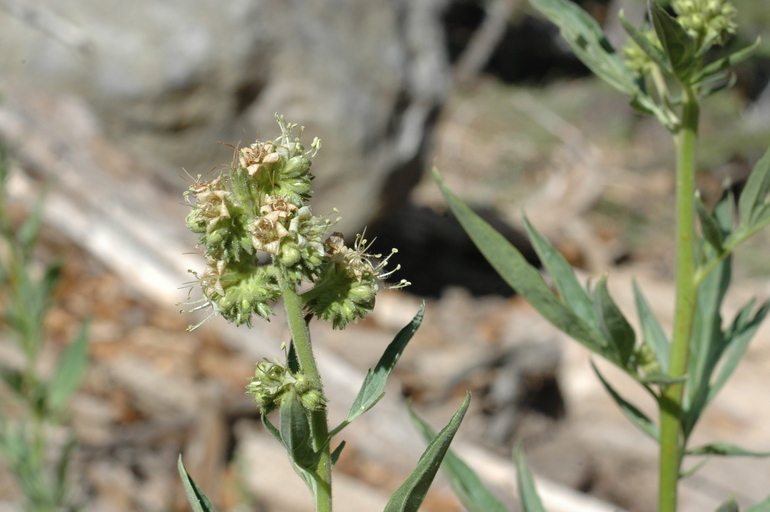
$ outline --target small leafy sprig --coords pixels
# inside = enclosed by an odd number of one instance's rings
[[[69,468],[76,441],[66,426],[68,415],[67,406],[85,377],[88,365],[88,322],[82,324],[58,360],[54,371],[50,376],[42,372],[39,363],[46,339],[44,321],[54,302],[53,296],[61,276],[61,261],[44,265],[41,272],[33,256],[42,225],[43,193],[39,196],[29,215],[19,225],[12,220],[6,198],[6,189],[9,177],[9,156],[6,148],[0,145],[0,306],[0,319],[5,336],[16,344],[23,359],[22,367],[0,362],[0,380],[9,391],[0,404],[0,460],[7,464],[25,498],[25,510],[40,512],[76,510],[70,486]],[[52,434],[55,428],[67,432],[63,443]]]
[[[606,359],[632,377],[657,402],[660,419],[658,424],[618,393],[596,367],[592,366],[601,382],[623,413],[639,428],[659,444],[659,512],[675,512],[679,480],[697,471],[702,464],[683,470],[684,455],[769,456],[770,452],[755,452],[722,441],[695,448],[689,446],[690,436],[705,410],[735,370],[749,342],[770,310],[770,300],[756,307],[754,299],[745,305],[731,322],[724,326],[720,310],[730,284],[732,252],[744,241],[770,223],[770,150],[758,161],[737,202],[729,188],[711,212],[706,208],[695,188],[695,161],[700,100],[730,84],[732,66],[748,58],[758,43],[711,62],[705,60],[710,49],[727,41],[736,29],[733,19],[736,10],[728,0],[672,0],[673,16],[655,2],[647,2],[651,26],[636,28],[620,14],[620,20],[629,37],[623,60],[606,39],[598,23],[574,3],[564,0],[530,0],[534,6],[559,27],[564,40],[593,73],[629,97],[632,108],[654,117],[671,132],[676,146],[676,299],[672,339],[668,338],[639,287],[633,284],[641,331],[638,336],[608,291],[605,276],[592,287],[581,286],[569,264],[525,218],[526,231],[555,287],[555,292],[517,250],[446,188],[437,171],[433,173],[453,213],[497,272],[547,320],[598,355]],[[523,510],[530,512],[544,511],[533,485],[519,445],[515,451]],[[461,465],[449,470],[458,482],[458,495],[468,497],[467,488],[478,485]],[[469,509],[482,510],[479,499],[489,499],[481,491],[465,501]],[[758,512],[770,508],[770,498],[748,510]],[[739,510],[734,501],[728,500],[719,510]]]
[[[229,322],[250,327],[253,315],[269,320],[278,300],[282,299],[291,338],[284,362],[273,360],[259,362],[246,388],[259,408],[264,426],[285,447],[291,464],[311,492],[317,512],[332,511],[332,468],[345,445],[344,441],[331,448],[334,437],[383,398],[386,380],[423,319],[424,305],[387,348],[374,369],[369,371],[344,421],[333,429],[328,428],[327,399],[313,351],[308,323],[315,317],[340,329],[366,316],[373,308],[383,280],[399,269],[385,270],[392,253],[386,257],[368,252],[372,245],[360,234],[349,248],[341,233],[325,234],[334,224],[329,218],[314,216],[307,202],[311,195],[311,161],[322,145],[316,137],[308,150],[291,133],[297,126],[276,115],[282,135],[271,142],[258,142],[237,150],[230,168],[208,181],[195,180],[185,195],[191,207],[185,223],[196,235],[208,267],[201,273],[192,272],[203,296],[190,311],[209,309],[209,318],[218,314]],[[434,437],[411,475],[393,495],[385,510],[389,512],[417,512],[469,405],[469,396],[446,427]],[[212,504],[187,473],[180,456],[179,469],[190,504],[196,512],[214,511]],[[268,416],[273,412],[279,418],[276,426]],[[410,284],[404,280],[390,288],[398,288]]]

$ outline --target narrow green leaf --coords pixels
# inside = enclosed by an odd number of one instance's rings
[[[605,347],[606,343],[601,334],[587,324],[553,294],[536,268],[527,262],[523,255],[501,235],[469,208],[447,188],[442,181],[437,169],[434,169],[434,177],[454,214],[465,230],[485,257],[502,278],[529,302],[548,321],[593,351],[602,355],[606,353]]]
[[[770,456],[770,451],[764,451],[764,452],[748,450],[733,444],[722,442],[716,442],[696,448],[687,450],[686,455],[704,455],[727,456],[756,457],[766,457]]]
[[[421,324],[425,310],[425,302],[423,302],[419,310],[413,318],[396,336],[386,349],[374,369],[367,372],[361,388],[352,405],[344,422],[332,431],[331,436],[336,435],[346,426],[374,406],[384,395],[384,390],[387,380],[404,350]]]
[[[60,412],[80,386],[87,373],[88,365],[88,340],[89,322],[84,322],[80,327],[73,341],[67,348],[60,359],[55,373],[48,386],[48,406],[55,412]]]
[[[767,194],[770,190],[770,147],[755,166],[750,175],[740,195],[738,206],[741,224],[752,226],[756,223],[755,218],[760,208],[766,201]]]
[[[449,449],[441,466],[455,494],[470,512],[508,512],[504,506],[484,485],[473,470],[469,467]],[[435,431],[416,414],[411,407],[407,408],[413,422],[425,440],[429,442],[436,436]]]
[[[60,452],[56,467],[54,483],[54,487],[56,495],[56,503],[63,503],[63,500],[67,497],[66,495],[68,488],[67,476],[70,468],[70,462],[72,459],[72,453],[77,444],[77,443],[74,437],[70,437]]]
[[[770,512],[770,496],[768,498],[761,502],[749,508],[744,512]]]
[[[649,58],[661,68],[670,74],[674,73],[664,52],[650,41],[644,33],[628,21],[624,16],[622,11],[617,15],[620,22],[626,32],[631,38]]]
[[[744,354],[751,340],[770,310],[770,300],[763,304],[752,318],[747,319],[753,307],[753,299],[739,312],[734,321],[724,335],[727,341],[727,346],[721,358],[722,364],[708,392],[707,403],[711,401],[721,389],[736,369]]]
[[[20,247],[25,257],[29,257],[32,249],[37,239],[42,226],[43,214],[43,208],[46,195],[45,191],[36,197],[34,205],[29,214],[18,229],[17,234],[17,239]]]
[[[263,424],[271,435],[283,445],[288,451],[288,448],[285,443],[281,436],[280,432],[264,413],[261,413],[261,419]]]
[[[687,83],[698,65],[698,61],[695,57],[696,52],[695,41],[667,11],[655,2],[648,1],[649,9],[656,33],[675,75]]]
[[[552,244],[535,229],[525,216],[524,225],[530,240],[543,265],[553,280],[562,299],[571,310],[587,324],[595,329],[599,330],[599,322],[592,299],[577,279],[572,268],[559,252],[554,248]]]
[[[679,476],[680,480],[687,478],[695,474],[707,464],[710,460],[710,458],[705,458],[707,459],[703,459],[696,464],[686,470],[681,472]]]
[[[700,96],[704,98],[726,89],[732,88],[736,82],[736,75],[726,72],[713,75],[702,80],[696,84],[699,91]]]
[[[610,342],[612,361],[622,368],[626,368],[635,346],[635,334],[633,329],[610,295],[607,289],[607,278],[605,274],[598,282],[593,293],[594,304],[602,332],[605,338]]]
[[[513,450],[513,459],[517,472],[517,481],[520,503],[523,512],[546,512],[535,486],[534,479],[526,461],[521,440],[517,441]]]
[[[330,454],[332,466],[334,466],[338,460],[347,442],[343,441],[335,448],[335,450]]]
[[[696,81],[700,82],[710,76],[721,72],[746,60],[753,55],[759,46],[761,39],[758,37],[754,44],[737,51],[726,57],[717,60],[705,66],[698,74]]]
[[[644,340],[654,351],[662,373],[668,373],[669,361],[670,343],[637,282],[634,280],[633,285],[636,305],[642,330]]]
[[[723,335],[722,326],[721,306],[731,279],[731,271],[732,257],[727,255],[701,283],[698,289],[697,301],[690,346],[691,350],[688,365],[685,396],[683,402],[684,415],[683,422],[683,431],[687,439],[707,404],[711,376],[719,361],[727,345],[727,341]],[[720,224],[726,220],[727,215],[720,210],[715,210],[715,217]]]
[[[596,20],[576,4],[565,0],[530,0],[531,4],[551,21],[559,27],[561,35],[579,59],[596,75],[618,90],[632,97],[641,93],[632,76],[606,38]]]
[[[648,417],[640,410],[621,396],[608,382],[602,375],[593,362],[591,362],[592,368],[605,388],[627,418],[655,441],[659,441],[659,427]]]
[[[713,216],[721,230],[724,238],[728,236],[734,228],[736,207],[734,193],[729,190],[725,190],[722,197],[713,208]]]
[[[680,383],[685,381],[685,377],[672,377],[664,373],[658,372],[647,374],[647,375],[639,380],[644,383],[648,384],[661,385],[665,386],[673,384]]]
[[[279,428],[281,437],[292,461],[301,469],[310,470],[314,468],[318,460],[319,454],[313,448],[311,442],[312,436],[308,411],[302,406],[295,388],[291,387],[283,398],[279,409],[280,419]]]
[[[732,497],[719,506],[715,512],[739,512],[739,508],[737,503]]]
[[[404,483],[394,492],[383,512],[417,512],[421,505],[448,449],[470,404],[471,394],[467,393],[465,400],[450,421],[430,443],[420,458],[416,467]]]
[[[185,491],[189,502],[194,512],[216,512],[210,501],[189,475],[183,465],[181,453],[178,460],[178,471],[182,480]]]
[[[723,244],[723,234],[717,222],[710,212],[708,211],[699,194],[695,198],[696,213],[697,212],[700,222],[702,232],[705,239],[718,253],[722,253],[724,251]]]

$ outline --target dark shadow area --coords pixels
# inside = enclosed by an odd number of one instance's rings
[[[367,227],[366,238],[374,241],[370,252],[387,255],[393,247],[399,250],[391,259],[392,265],[401,264],[401,269],[393,276],[395,281],[406,279],[413,284],[404,290],[422,297],[439,297],[444,289],[449,286],[464,287],[475,296],[492,295],[510,296],[514,293],[510,286],[502,280],[476,247],[455,218],[449,214],[439,214],[428,208],[407,204],[376,220]],[[524,235],[506,224],[490,210],[479,210],[479,214],[515,246],[520,250],[530,263],[539,266],[539,261],[534,250]]]
[[[509,22],[504,34],[482,71],[507,83],[543,83],[560,78],[589,76],[590,72],[572,53],[560,39],[558,28],[544,19],[529,15],[513,16]],[[448,4],[443,17],[449,61],[455,63],[468,45],[477,29],[481,26],[485,16],[484,3],[477,0],[453,0]],[[577,3],[602,23],[606,16],[609,0],[585,0]]]

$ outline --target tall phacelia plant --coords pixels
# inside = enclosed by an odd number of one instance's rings
[[[207,263],[204,272],[192,272],[203,295],[191,310],[209,310],[208,318],[218,315],[232,323],[250,326],[254,316],[270,319],[277,302],[282,299],[291,338],[285,361],[260,361],[246,388],[259,407],[265,428],[286,448],[292,466],[309,488],[318,512],[332,511],[332,468],[344,446],[344,441],[332,449],[333,438],[381,399],[387,378],[423,318],[424,306],[390,344],[374,369],[368,372],[344,422],[332,429],[328,426],[327,398],[314,357],[309,327],[312,317],[332,323],[336,330],[362,318],[373,309],[382,280],[394,272],[385,270],[389,257],[367,253],[370,245],[360,234],[350,248],[340,233],[327,234],[333,223],[329,218],[314,216],[307,202],[311,196],[311,161],[322,145],[316,137],[308,150],[291,134],[297,125],[287,123],[282,116],[276,116],[282,135],[273,141],[255,143],[237,150],[230,168],[208,181],[197,180],[185,194],[191,205],[185,224],[199,237],[198,243]],[[394,493],[387,507],[387,512],[418,510],[468,406],[468,397],[447,426],[434,438],[407,481]],[[215,510],[185,470],[180,457],[179,470],[191,505],[196,512]],[[279,417],[277,426],[267,417],[273,412]],[[395,288],[408,285],[404,279]]]
[[[703,412],[735,370],[749,342],[770,309],[768,301],[757,307],[752,299],[725,325],[719,311],[731,279],[731,253],[746,239],[770,223],[770,150],[758,161],[737,201],[728,187],[712,211],[703,204],[695,188],[695,168],[699,111],[702,98],[731,84],[731,67],[747,58],[758,44],[710,61],[712,47],[723,44],[735,33],[735,9],[729,0],[672,0],[673,15],[655,2],[648,2],[648,25],[637,29],[620,14],[620,20],[630,39],[622,54],[615,52],[596,21],[575,4],[566,0],[529,0],[542,13],[557,25],[572,50],[594,74],[627,96],[637,112],[655,117],[671,132],[676,149],[676,243],[675,312],[671,339],[666,335],[638,286],[634,288],[641,329],[638,336],[607,291],[606,278],[600,279],[593,287],[581,285],[562,256],[526,221],[525,228],[556,289],[552,290],[520,253],[458,199],[434,174],[452,210],[495,269],[551,323],[631,376],[658,403],[659,415],[657,423],[619,394],[594,366],[598,378],[627,417],[659,444],[659,512],[676,511],[678,482],[701,467],[683,468],[684,456],[770,456],[721,442],[691,448],[690,437]],[[514,456],[519,467],[522,504],[525,511],[545,510],[536,494],[519,445]],[[770,498],[748,510],[756,512],[770,510]],[[718,510],[739,510],[731,499]]]

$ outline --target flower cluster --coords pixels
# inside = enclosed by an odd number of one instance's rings
[[[249,325],[254,314],[266,319],[273,314],[271,304],[277,300],[288,285],[297,289],[303,282],[316,285],[302,297],[308,311],[340,328],[362,317],[372,309],[378,286],[377,281],[391,275],[383,270],[388,259],[374,264],[375,256],[366,254],[366,242],[359,239],[354,249],[347,248],[339,235],[339,243],[324,242],[325,234],[332,224],[328,218],[314,216],[306,202],[311,194],[310,157],[315,156],[321,145],[316,137],[308,151],[291,134],[296,125],[286,123],[282,116],[276,116],[282,133],[278,139],[268,142],[256,142],[248,147],[238,149],[229,170],[208,181],[197,180],[184,195],[192,207],[185,220],[188,228],[198,235],[198,243],[206,256],[207,266],[203,273],[192,272],[204,295],[194,310],[210,308],[212,315],[221,315],[229,322]]]
[[[325,405],[325,401],[320,390],[312,385],[305,375],[291,372],[287,367],[277,362],[264,361],[256,365],[255,374],[246,387],[247,394],[251,394],[265,416],[279,407],[284,396],[294,388],[301,404],[308,410],[321,410]]]
[[[625,59],[624,63],[625,67],[631,71],[636,78],[647,76],[652,72],[654,64],[652,60],[642,48],[633,40],[630,38],[628,44],[622,48],[622,52]],[[645,38],[654,46],[660,49],[661,45],[659,40],[654,30],[649,30],[644,32]]]
[[[735,33],[736,25],[733,20],[737,12],[730,0],[673,0],[671,6],[677,15],[676,19],[679,24],[695,41],[697,47],[706,50],[714,45],[724,45],[728,38]],[[638,78],[643,77],[650,74],[654,65],[649,55],[633,40],[629,39],[628,43],[622,50],[625,60],[624,65]],[[643,32],[644,36],[652,46],[664,52],[661,43],[655,31],[650,29]]]
[[[319,277],[314,288],[302,295],[308,310],[323,320],[332,322],[334,328],[341,329],[349,322],[362,318],[373,309],[379,282],[387,278],[400,267],[396,266],[392,271],[385,271],[388,260],[397,252],[394,248],[390,255],[380,260],[383,255],[366,253],[371,246],[362,236],[358,234],[353,248],[347,247],[341,234],[336,232],[326,241],[327,257],[319,273]],[[401,288],[410,284],[405,279],[389,288]]]
[[[736,25],[733,20],[736,14],[736,9],[729,0],[673,0],[672,7],[678,15],[677,19],[680,25],[698,42],[710,46],[714,44],[723,45],[729,36],[735,34]]]

